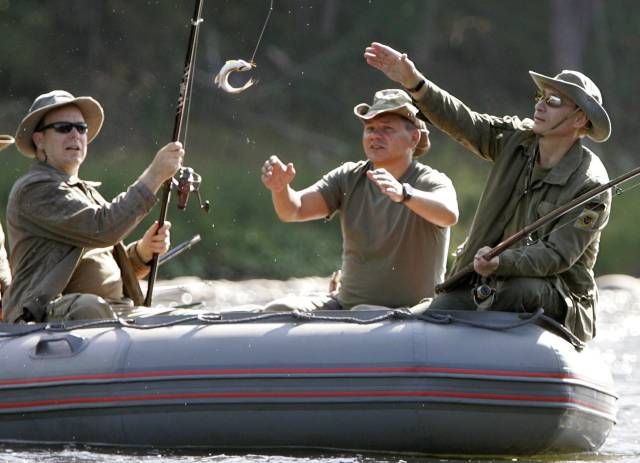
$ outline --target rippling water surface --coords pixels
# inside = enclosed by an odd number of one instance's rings
[[[618,422],[602,448],[597,453],[551,457],[522,458],[518,457],[495,459],[480,458],[474,459],[467,458],[413,457],[389,455],[337,454],[265,455],[246,454],[234,455],[212,453],[186,454],[150,452],[144,453],[70,447],[63,449],[0,447],[0,462],[14,463],[23,462],[68,463],[187,463],[198,462],[221,463],[406,463],[472,462],[477,463],[502,462],[541,463],[640,463],[640,361],[638,357],[640,350],[640,300],[630,296],[629,291],[605,290],[601,295],[598,324],[598,335],[590,346],[599,350],[608,360],[615,378],[619,401]]]

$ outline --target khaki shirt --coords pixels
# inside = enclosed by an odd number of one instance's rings
[[[45,163],[35,161],[28,173],[16,181],[11,191],[7,208],[7,217],[10,258],[13,280],[4,300],[5,320],[13,323],[27,309],[38,322],[46,317],[46,307],[49,301],[63,293],[83,255],[87,250],[112,246],[114,257],[120,268],[124,295],[133,299],[136,304],[141,304],[141,293],[137,281],[135,263],[130,257],[135,254],[133,248],[126,250],[121,242],[138,224],[146,215],[157,199],[146,186],[137,182],[110,202],[105,201],[94,187],[100,184],[70,177]]]
[[[338,299],[341,305],[347,309],[359,304],[383,305],[389,307],[404,307],[416,305],[420,300],[434,296],[434,287],[443,280],[449,241],[449,228],[442,228],[424,219],[403,204],[394,202],[366,177],[366,172],[373,169],[373,164],[369,161],[346,163],[327,174],[312,187],[321,193],[332,213],[339,211],[343,239],[342,276]],[[443,174],[414,160],[398,181],[410,184],[419,190],[447,195],[449,204],[456,205],[456,195],[451,181]]]
[[[507,116],[499,117],[474,112],[456,98],[429,82],[426,93],[416,104],[432,123],[458,141],[473,153],[493,163],[466,241],[458,250],[451,274],[470,264],[479,247],[497,245],[504,236],[506,227],[515,219],[519,226],[531,223],[545,214],[609,180],[606,170],[599,158],[578,140],[557,165],[541,178],[532,178],[538,139],[531,129],[533,120]],[[611,202],[611,192],[607,191],[584,205],[539,229],[528,243],[523,242],[500,255],[496,278],[537,277],[550,279],[565,299],[568,308],[565,324],[576,336],[585,341],[595,336],[595,309],[597,294],[593,270],[598,252],[601,232],[608,220]]]
[[[121,300],[124,296],[122,280],[118,264],[113,254],[113,247],[91,249],[85,252],[79,262],[70,280],[63,291],[63,294],[76,293],[88,293],[97,295],[107,300]]]

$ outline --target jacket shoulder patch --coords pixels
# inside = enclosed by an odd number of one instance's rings
[[[588,209],[584,209],[580,214],[576,220],[574,224],[575,227],[580,229],[587,230],[592,230],[597,227],[598,221],[600,215],[598,211]]]

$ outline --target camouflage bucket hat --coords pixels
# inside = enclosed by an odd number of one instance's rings
[[[14,138],[8,135],[0,135],[0,152],[14,143]]]
[[[421,136],[414,153],[414,157],[420,156],[427,152],[429,148],[428,132],[425,122],[418,118],[419,109],[413,105],[411,98],[408,93],[400,89],[385,89],[375,93],[372,105],[361,103],[354,107],[354,114],[363,121],[371,119],[383,113],[392,113],[400,115],[414,124],[420,131]]]
[[[529,73],[537,87],[541,90],[545,87],[551,87],[561,92],[566,95],[584,112],[591,123],[587,136],[596,142],[604,142],[610,137],[611,131],[611,124],[610,119],[602,104],[602,99],[601,92],[591,79],[578,71],[564,70],[554,77],[551,77],[531,71]]]
[[[96,137],[100,130],[104,119],[104,112],[102,106],[94,99],[90,97],[75,97],[68,92],[61,90],[55,90],[48,93],[38,96],[34,101],[17,129],[15,136],[16,147],[24,155],[31,158],[35,157],[36,152],[36,148],[32,140],[32,135],[40,122],[44,118],[47,113],[56,108],[69,105],[74,105],[79,108],[88,126],[87,141],[90,142]]]

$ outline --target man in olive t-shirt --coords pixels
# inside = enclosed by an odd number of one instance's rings
[[[287,222],[320,219],[340,212],[343,243],[341,284],[337,293],[308,297],[289,297],[269,303],[265,310],[290,310],[349,309],[360,304],[394,307],[409,307],[434,294],[434,286],[444,278],[449,237],[449,227],[457,222],[458,213],[456,195],[452,183],[445,175],[413,159],[427,152],[431,146],[425,123],[417,117],[418,112],[407,93],[397,88],[376,92],[372,106],[362,103],[354,107],[354,113],[364,124],[362,141],[367,160],[344,163],[307,188],[296,192],[290,185],[295,176],[295,169],[292,163],[285,165],[277,156],[271,156],[262,167],[262,182],[271,192],[274,209],[281,220]]]

